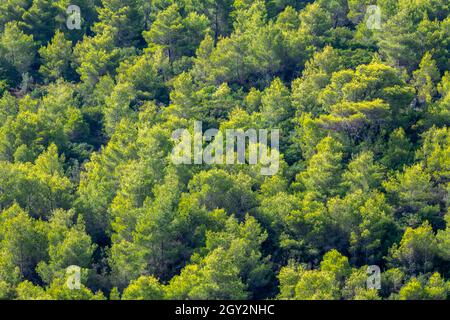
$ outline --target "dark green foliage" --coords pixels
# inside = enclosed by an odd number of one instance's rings
[[[367,7],[376,0],[327,0],[305,1],[283,0],[76,0],[81,10],[81,29],[69,30],[66,24],[68,0],[0,0],[0,299],[109,299],[113,300],[204,299],[450,299],[450,21],[448,0],[379,0],[381,29],[369,29]],[[274,176],[260,175],[260,166],[211,164],[175,165],[171,160],[174,130],[187,128],[192,133],[195,121],[202,121],[204,132],[209,129],[280,129],[280,167]],[[367,266],[378,265],[381,270],[381,290],[367,288]],[[80,288],[72,291],[68,286],[68,266],[80,266]]]

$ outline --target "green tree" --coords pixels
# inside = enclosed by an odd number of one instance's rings
[[[40,69],[40,73],[49,81],[55,80],[61,77],[70,75],[70,65],[73,59],[72,54],[72,45],[71,41],[65,39],[64,35],[61,31],[57,31],[51,42],[45,47],[41,47],[39,50],[39,54],[43,60],[43,63]]]
[[[19,74],[23,74],[29,71],[30,67],[34,62],[35,56],[36,54],[33,36],[25,34],[19,27],[18,22],[10,22],[6,24],[0,39],[0,51],[5,60],[15,68]]]
[[[261,112],[263,121],[270,127],[285,127],[286,122],[293,116],[293,110],[291,106],[290,95],[289,91],[284,85],[278,77],[271,84],[262,94],[261,99]]]
[[[67,1],[63,0],[56,1],[46,0],[33,0],[31,5],[22,15],[23,22],[27,32],[33,35],[34,39],[43,45],[51,39],[55,31],[62,28],[66,21],[66,16],[65,12],[69,4]]]
[[[342,290],[342,294],[344,299],[351,300],[380,300],[381,298],[378,294],[377,289],[371,289],[367,288],[367,276],[368,278],[367,270],[367,266],[364,266],[358,269],[353,269],[350,275],[345,281],[345,285]]]
[[[418,70],[414,71],[413,76],[415,85],[418,91],[418,98],[421,103],[426,103],[428,104],[432,102],[434,96],[437,94],[436,85],[440,78],[440,74],[435,62],[432,58],[431,53],[427,52],[422,59]]]
[[[97,34],[102,34],[111,28],[118,30],[115,36],[116,45],[125,47],[143,45],[142,33],[146,27],[145,6],[145,1],[141,0],[101,0],[102,5],[97,8],[99,21],[92,27]]]
[[[37,270],[42,280],[49,284],[57,277],[61,277],[66,272],[66,268],[73,265],[79,266],[80,268],[89,269],[91,266],[91,259],[96,246],[92,244],[90,237],[85,233],[84,224],[81,218],[74,224],[74,212],[70,211],[56,210],[53,213],[47,226],[47,230],[49,262],[40,261]]]
[[[412,158],[412,151],[413,147],[406,134],[403,128],[398,128],[391,133],[383,156],[380,160],[381,163],[386,166],[395,170],[403,169],[404,165],[411,163]]]
[[[184,268],[179,276],[175,276],[170,282],[167,288],[166,294],[169,299],[174,299],[178,300],[185,299],[198,299],[207,300],[220,299],[224,300],[239,299],[244,299],[248,296],[245,290],[245,286],[242,282],[239,276],[239,271],[232,261],[223,258],[224,251],[222,248],[218,248],[202,260],[199,264],[189,265]]]
[[[364,152],[356,156],[349,164],[347,171],[343,175],[343,184],[348,187],[350,191],[354,191],[360,189],[367,192],[373,189],[379,188],[384,177],[383,170],[384,172],[384,168],[378,164],[374,162],[374,156],[372,152]]]
[[[209,22],[207,17],[193,12],[184,18],[180,13],[180,7],[175,3],[163,10],[159,12],[149,31],[144,32],[144,36],[147,42],[151,46],[155,46],[160,45],[167,53],[168,58],[172,62],[180,57],[192,55],[200,42],[209,31],[208,28]]]
[[[402,300],[421,300],[425,298],[425,294],[422,285],[418,279],[416,278],[412,278],[411,280],[402,287],[399,293],[399,299]]]
[[[321,271],[315,270],[303,271],[305,272],[301,275],[300,279],[295,288],[295,293],[294,300],[335,300],[339,299],[339,293],[338,287],[335,281],[336,281],[332,273]]]
[[[427,205],[427,204],[432,202],[435,196],[432,190],[432,183],[430,174],[429,174],[423,170],[421,164],[417,164],[413,166],[405,168],[404,172],[398,172],[388,180],[382,183],[384,187],[394,203],[398,206],[397,210],[402,213],[408,214],[414,214]],[[415,216],[411,216],[411,219],[410,223],[416,223],[414,220]]]
[[[35,272],[35,268],[39,262],[47,258],[47,241],[43,222],[34,220],[16,204],[2,212],[0,224],[1,235],[0,248],[4,258],[9,258],[11,263],[18,268],[21,277],[35,281],[38,279]],[[4,259],[2,263],[8,263]],[[17,271],[14,271],[17,277]]]
[[[308,162],[307,170],[301,173],[297,177],[297,181],[308,191],[315,192],[320,197],[324,197],[330,195],[336,195],[339,191],[339,186],[341,170],[341,163],[343,155],[341,150],[342,146],[339,142],[329,136],[320,141],[316,148],[316,154],[314,154]]]
[[[436,238],[430,225],[426,222],[416,229],[407,228],[399,245],[395,245],[390,249],[389,258],[391,264],[397,266],[406,272],[412,273],[412,274],[421,272],[425,273],[433,269],[437,256],[437,243]]]
[[[132,281],[128,287],[124,291],[122,296],[122,300],[162,300],[165,294],[163,286],[159,282],[158,280],[150,276],[146,277],[142,276],[136,280]]]

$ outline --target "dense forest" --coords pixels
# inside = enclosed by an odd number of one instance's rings
[[[0,0],[0,299],[297,299],[369,299],[450,299],[450,3],[444,0]],[[195,121],[202,121],[203,129],[280,129],[279,170],[273,175],[262,175],[259,165],[174,164],[170,157],[175,144],[172,133],[181,128],[192,130]],[[379,267],[381,288],[367,287],[368,266]],[[80,288],[68,286],[69,266],[80,266]]]

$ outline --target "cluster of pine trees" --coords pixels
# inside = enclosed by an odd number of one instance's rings
[[[448,0],[2,0],[0,4],[0,299],[450,299],[450,6]],[[170,159],[173,130],[192,127],[194,121],[203,121],[203,129],[281,129],[280,169],[275,176],[262,176],[256,165],[174,165]],[[71,290],[66,284],[67,266],[81,266],[81,290]],[[67,29],[67,6],[76,4],[81,10],[81,29]],[[366,283],[368,265],[378,265],[381,270],[381,289],[369,289]],[[368,29],[367,6],[377,4],[381,10],[381,29]]]

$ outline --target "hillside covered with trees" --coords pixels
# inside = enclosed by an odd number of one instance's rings
[[[0,299],[450,299],[450,3],[446,0],[0,0]],[[275,176],[261,175],[259,165],[174,164],[171,160],[174,130],[193,127],[195,121],[202,121],[204,129],[280,129],[280,164]],[[68,266],[81,267],[81,287],[75,290],[67,286]],[[381,289],[367,287],[368,266],[380,267]],[[67,9],[71,4],[80,7],[79,15]],[[378,12],[380,20],[373,28],[370,23]],[[369,5],[377,5],[380,11],[369,12]]]

